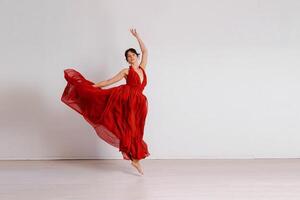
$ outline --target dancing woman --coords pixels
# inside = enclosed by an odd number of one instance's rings
[[[110,78],[101,82],[95,83],[87,79],[79,72],[71,68],[64,70],[65,79],[67,80],[67,84],[61,98],[63,102],[79,113],[85,118],[87,122],[91,124],[99,137],[109,144],[119,149],[125,160],[131,160],[131,165],[137,169],[140,174],[144,174],[141,165],[139,161],[150,155],[146,142],[143,140],[146,118],[148,111],[148,102],[147,97],[142,93],[147,83],[146,67],[148,56],[148,51],[140,36],[135,29],[130,29],[131,34],[137,39],[142,53],[141,61],[139,62],[139,54],[134,48],[130,48],[125,51],[125,57],[130,66],[120,70],[117,74]],[[125,84],[105,89],[103,88],[119,81],[123,79],[127,80]]]

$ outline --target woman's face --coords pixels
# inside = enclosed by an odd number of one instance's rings
[[[134,53],[129,51],[127,54],[127,59],[128,63],[133,64],[137,61],[137,55]]]

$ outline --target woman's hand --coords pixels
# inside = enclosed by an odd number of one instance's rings
[[[136,30],[137,29],[130,29],[130,31],[134,37],[138,38],[139,36]]]
[[[93,85],[92,86],[96,88],[97,87],[99,87],[95,84]]]

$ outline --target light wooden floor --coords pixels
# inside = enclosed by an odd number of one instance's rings
[[[61,160],[39,161],[0,161],[0,199],[5,200],[26,199],[35,200],[107,200],[203,200],[243,200],[247,199],[256,200],[271,200],[275,199],[288,200],[300,200],[300,159],[249,159],[235,160],[231,159],[217,160],[208,159],[190,160],[156,160],[146,159],[141,161],[145,174],[141,177],[130,164],[130,161],[122,160]]]

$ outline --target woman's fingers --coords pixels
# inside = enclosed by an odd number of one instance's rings
[[[136,38],[138,35],[138,34],[135,28],[131,28],[130,31]]]

